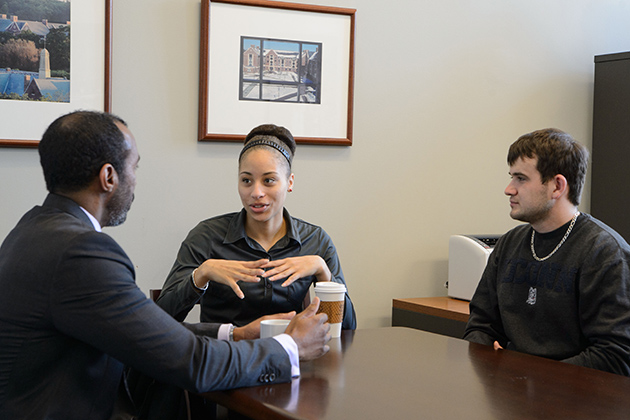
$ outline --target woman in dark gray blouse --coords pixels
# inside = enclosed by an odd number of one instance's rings
[[[326,232],[320,227],[290,216],[284,205],[287,194],[292,191],[294,178],[291,167],[296,145],[292,135],[286,128],[267,124],[255,128],[248,134],[239,157],[238,191],[244,208],[239,212],[226,214],[202,221],[190,232],[182,244],[157,303],[178,320],[182,322],[195,303],[201,299],[201,322],[233,323],[238,326],[247,324],[263,315],[301,310],[313,282],[330,281],[346,284],[334,244]],[[344,316],[341,328],[356,329],[356,318],[352,302],[346,292]]]

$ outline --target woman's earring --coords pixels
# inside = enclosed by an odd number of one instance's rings
[[[288,192],[292,192],[293,190],[294,189],[290,188],[289,187]]]

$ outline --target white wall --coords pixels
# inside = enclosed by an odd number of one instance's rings
[[[505,158],[508,145],[523,133],[550,126],[567,130],[590,147],[594,55],[630,50],[630,3],[622,0],[391,0],[325,0],[325,5],[357,8],[354,135],[353,147],[299,146],[295,160],[296,186],[286,205],[293,215],[323,226],[335,241],[362,328],[390,325],[392,298],[444,295],[450,234],[501,233],[514,226],[503,190],[508,180]],[[236,189],[236,159],[241,145],[226,143],[196,143],[197,123],[200,0],[114,0],[113,111],[126,119],[136,137],[142,158],[134,206],[124,226],[106,230],[125,247],[136,266],[139,286],[144,290],[161,287],[183,237],[201,219],[241,208]],[[4,237],[26,210],[44,200],[45,190],[36,150],[0,148],[0,238]],[[589,192],[586,188],[583,210],[588,211]],[[12,117],[3,115],[0,124],[9,124]]]

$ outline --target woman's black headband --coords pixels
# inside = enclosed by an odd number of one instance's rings
[[[239,158],[239,162],[246,151],[253,147],[261,145],[272,147],[278,151],[285,157],[289,164],[289,167],[291,167],[291,156],[289,152],[277,143],[270,140],[260,138],[262,139],[255,139],[247,143],[244,147],[240,153]]]

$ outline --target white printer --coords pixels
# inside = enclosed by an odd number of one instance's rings
[[[448,286],[448,295],[451,297],[466,300],[471,300],[487,263],[489,257],[500,235],[488,235],[484,236],[470,235],[452,235],[449,239]]]

